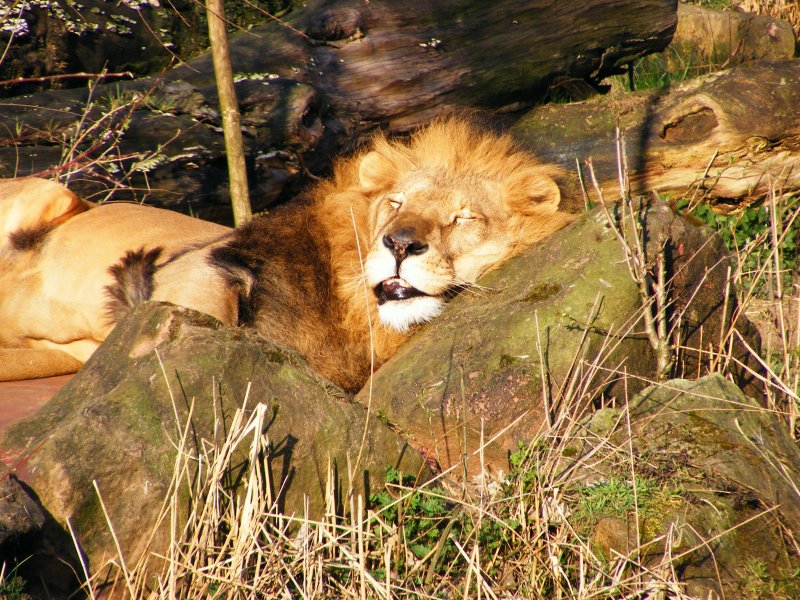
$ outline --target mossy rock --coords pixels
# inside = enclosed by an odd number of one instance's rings
[[[176,459],[176,448],[187,424],[191,422],[188,451],[199,456],[202,445],[219,443],[236,408],[268,405],[266,432],[272,448],[265,460],[278,509],[290,514],[304,515],[306,497],[311,517],[321,517],[325,509],[325,487],[329,465],[334,471],[340,495],[349,487],[348,468],[352,468],[354,493],[369,494],[368,487],[382,484],[387,465],[409,473],[426,473],[423,459],[386,425],[349,399],[342,391],[309,370],[299,356],[244,331],[225,327],[211,317],[163,303],[144,303],[119,325],[75,378],[37,414],[10,429],[0,445],[7,452],[32,451],[19,475],[35,490],[45,508],[63,525],[69,518],[94,570],[117,555],[92,482],[96,482],[127,560],[134,560],[146,551],[163,550],[168,538],[167,527],[162,527],[153,539],[149,537],[171,485]]]
[[[673,380],[648,388],[630,402],[630,431],[623,427],[611,437],[613,447],[632,449],[636,472],[662,491],[658,505],[643,499],[638,511],[638,524],[635,514],[604,516],[592,528],[591,539],[599,551],[609,557],[632,552],[637,548],[646,565],[653,566],[662,562],[669,539],[672,564],[691,597],[708,597],[712,591],[717,597],[756,598],[796,598],[800,592],[799,561],[795,551],[785,545],[785,534],[795,538],[800,532],[800,506],[796,484],[800,479],[800,453],[781,420],[720,375],[715,374],[696,380]],[[614,477],[612,461],[594,461],[594,473],[582,472],[589,481]],[[587,424],[590,431],[607,430],[608,412],[599,413]]]

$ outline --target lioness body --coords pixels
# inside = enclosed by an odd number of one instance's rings
[[[23,223],[15,222],[14,231],[8,232],[0,244],[0,348],[27,348],[33,350],[63,352],[84,363],[107,335],[114,323],[108,316],[106,287],[116,283],[109,269],[129,250],[141,246],[162,247],[165,255],[203,239],[215,239],[230,232],[229,228],[195,219],[169,211],[132,204],[113,204],[97,206],[81,201],[61,186],[50,181],[32,179],[0,182],[0,222],[10,226],[14,214],[24,208],[28,216],[35,215],[33,208],[41,211],[41,219]],[[41,365],[29,360],[32,370],[29,374],[25,368],[25,353],[16,364],[7,352],[0,364],[0,380],[57,374],[64,370],[57,365],[69,362],[43,351]],[[31,208],[31,197],[40,201]],[[52,372],[48,372],[47,362],[53,363]],[[17,189],[20,183],[26,183],[23,189]]]
[[[482,273],[569,222],[572,217],[557,210],[561,196],[555,181],[560,171],[516,149],[507,137],[487,135],[458,119],[436,122],[405,143],[376,138],[370,150],[338,164],[332,179],[316,187],[305,201],[277,210],[235,230],[158,209],[128,204],[93,206],[77,199],[59,185],[39,180],[18,180],[0,186],[0,347],[60,351],[84,362],[129,307],[142,299],[164,300],[206,312],[229,324],[253,327],[260,333],[303,354],[313,368],[345,388],[356,389],[368,375],[370,367],[387,359],[415,325],[435,317],[448,296],[475,281]],[[0,360],[0,379],[11,377]],[[45,365],[35,375],[47,375]]]

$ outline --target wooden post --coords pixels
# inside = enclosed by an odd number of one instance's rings
[[[224,0],[206,0],[208,28],[218,96],[220,105],[228,167],[230,194],[235,225],[239,227],[253,217],[249,196],[247,174],[241,128],[241,119],[234,85],[224,11]]]

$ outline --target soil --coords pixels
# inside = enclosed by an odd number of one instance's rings
[[[64,375],[60,376],[40,379],[6,382],[0,382],[0,434],[10,426],[32,415],[52,398],[74,375]]]

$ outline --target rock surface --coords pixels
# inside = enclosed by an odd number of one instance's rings
[[[95,480],[127,559],[131,562],[148,550],[164,549],[169,531],[164,526],[152,541],[146,534],[153,530],[171,482],[176,458],[176,448],[192,405],[190,442],[185,451],[197,456],[204,444],[215,444],[237,407],[266,403],[270,416],[266,430],[272,449],[266,459],[278,510],[303,515],[306,495],[312,516],[320,516],[325,508],[325,486],[329,463],[334,467],[341,495],[347,492],[349,467],[354,474],[353,489],[363,494],[365,486],[382,484],[387,465],[411,474],[426,472],[422,459],[400,437],[345,397],[342,392],[307,370],[301,359],[243,331],[224,327],[211,317],[165,304],[151,303],[140,305],[129,318],[121,323],[75,378],[37,414],[9,429],[0,445],[6,454],[30,452],[18,473],[37,493],[43,505],[62,526],[69,517],[94,572],[117,555],[93,486]]]
[[[621,448],[632,448],[637,473],[671,489],[667,500],[642,508],[638,525],[634,515],[601,518],[591,538],[604,551],[629,552],[641,544],[650,566],[661,560],[667,537],[675,542],[671,549],[675,568],[691,597],[707,598],[712,590],[718,597],[740,598],[747,588],[754,594],[746,597],[791,598],[800,593],[800,584],[795,576],[798,566],[794,552],[786,549],[782,528],[795,538],[800,530],[800,493],[795,485],[800,479],[800,452],[780,420],[720,375],[711,375],[695,381],[674,380],[646,389],[630,403],[630,436],[620,424],[621,409],[606,409],[594,414],[588,428],[603,440],[617,426],[611,440]],[[606,461],[601,479],[609,476],[608,468],[616,461]],[[642,533],[638,542],[632,532]],[[598,473],[588,476],[597,481]]]
[[[672,42],[664,54],[671,70],[722,68],[756,60],[778,61],[793,59],[795,52],[795,36],[790,22],[766,16],[732,10],[722,11],[684,3],[678,5],[678,24]]]

